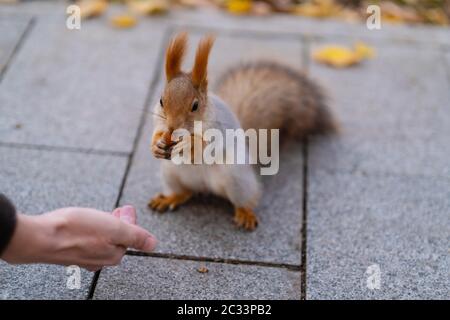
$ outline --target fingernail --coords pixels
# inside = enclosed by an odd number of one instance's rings
[[[154,250],[156,246],[157,242],[157,241],[154,237],[150,236],[146,239],[146,240],[144,245],[142,249],[142,250],[146,252],[150,252]]]
[[[121,208],[116,208],[112,213],[113,216],[117,218],[121,218],[120,217]]]
[[[127,205],[123,207],[122,208],[120,212],[120,220],[126,223],[133,224],[135,224],[135,211],[134,207]]]

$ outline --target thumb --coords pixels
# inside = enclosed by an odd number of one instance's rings
[[[115,245],[124,246],[122,247],[137,249],[145,252],[149,252],[153,251],[156,246],[157,242],[156,238],[146,230],[136,225],[130,224],[125,222],[121,222],[117,233],[113,239]]]

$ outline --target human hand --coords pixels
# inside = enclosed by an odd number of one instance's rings
[[[91,271],[98,271],[101,267],[119,264],[128,247],[147,252],[152,251],[156,245],[156,239],[146,230],[136,225],[136,216],[135,209],[129,205],[114,210],[112,214],[88,208],[64,208],[38,216],[30,216],[19,214],[16,229],[9,245],[1,258],[12,264],[27,263],[47,263],[65,265],[77,265]]]

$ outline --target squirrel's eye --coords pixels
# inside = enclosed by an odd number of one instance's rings
[[[198,101],[195,101],[192,106],[192,111],[196,111],[198,108]]]
[[[160,102],[161,107],[163,107],[163,102],[161,97]]]

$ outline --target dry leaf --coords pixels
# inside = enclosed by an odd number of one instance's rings
[[[339,16],[340,12],[342,11],[342,7],[333,0],[314,0],[314,1],[298,5],[294,7],[293,12],[295,14],[310,17],[321,18],[333,16]]]
[[[370,59],[374,57],[375,56],[375,52],[374,48],[371,47],[362,42],[356,42],[354,46],[356,54],[361,58],[364,59]]]
[[[450,24],[449,18],[444,11],[440,8],[432,8],[434,9],[429,9],[425,10],[422,14],[426,21],[430,23],[446,26]]]
[[[352,50],[348,48],[340,46],[327,46],[317,51],[313,54],[313,58],[317,61],[326,64],[336,67],[340,68],[350,66],[355,64],[359,62],[360,60],[359,56]]]
[[[356,22],[361,21],[362,17],[361,17],[360,13],[354,10],[348,9],[342,9],[339,13],[338,15],[339,19],[340,19],[347,22]]]
[[[217,7],[217,4],[212,1],[208,0],[177,0],[178,3],[183,6],[192,8],[199,7]]]
[[[385,1],[380,3],[381,14],[382,16],[382,21],[386,21],[392,23],[413,23],[422,22],[423,20],[415,10],[409,7],[404,6],[400,6],[392,2]]]
[[[209,270],[205,267],[203,266],[199,268],[196,270],[200,273],[208,273]]]
[[[128,5],[130,9],[130,10],[138,14],[145,15],[164,13],[168,11],[169,9],[169,4],[168,0],[135,0],[128,2]]]
[[[322,63],[338,68],[342,68],[354,65],[358,63],[367,58],[372,58],[375,54],[374,49],[361,42],[355,43],[354,49],[352,49],[342,46],[335,45],[327,46],[318,50],[313,53],[313,58],[318,62]]]
[[[249,0],[229,0],[227,3],[227,10],[231,13],[239,15],[248,13],[251,9],[253,3]]]
[[[90,18],[98,16],[102,14],[107,9],[108,5],[107,1],[105,0],[83,0],[75,3],[80,7],[81,18],[85,19],[86,18]]]
[[[134,17],[130,15],[124,14],[125,15],[120,15],[112,17],[111,20],[112,25],[118,28],[129,28],[135,26],[137,22],[135,18]]]
[[[264,0],[267,2],[272,6],[275,11],[280,12],[291,12],[293,8],[293,1],[291,0]]]
[[[272,14],[272,9],[270,5],[268,3],[260,1],[257,1],[252,4],[251,11],[252,14],[258,16],[265,16],[270,14],[271,12]]]

